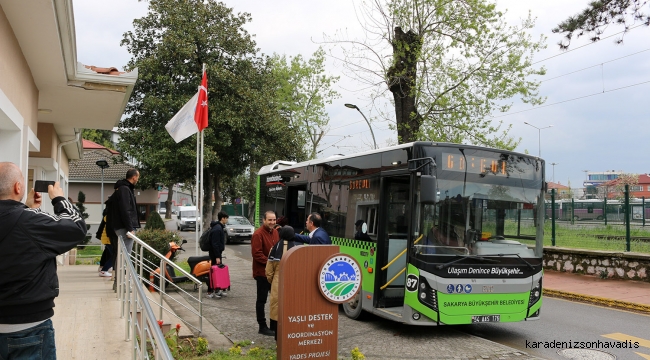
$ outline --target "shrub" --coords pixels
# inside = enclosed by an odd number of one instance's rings
[[[86,212],[86,208],[84,204],[86,200],[86,198],[85,194],[81,191],[79,191],[78,196],[78,201],[75,205],[84,220],[85,221],[89,216],[90,215]],[[91,238],[91,236],[87,234],[81,244],[83,245],[88,244]],[[90,225],[86,224],[86,229],[88,230],[90,229]],[[82,249],[85,247],[81,246],[78,248]]]
[[[181,241],[180,237],[177,236],[175,232],[164,230],[145,229],[138,232],[137,235],[140,239],[164,256],[169,251],[170,247],[169,243],[173,241]],[[160,263],[160,259],[148,251],[144,251],[143,255],[145,259],[145,264],[154,268],[158,268]],[[170,260],[174,260],[176,254],[174,254]]]
[[[164,222],[160,216],[158,212],[151,212],[148,219],[147,220],[145,225],[145,229],[161,230],[165,230],[165,226]]]

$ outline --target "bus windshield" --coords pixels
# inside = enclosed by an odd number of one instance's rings
[[[421,211],[422,237],[416,244],[416,252],[420,254],[457,255],[517,254],[523,257],[534,257],[534,251],[526,246],[526,242],[535,245],[537,206],[540,196],[541,190],[512,186],[471,183],[466,184],[448,180],[440,180],[438,189],[446,189],[441,191],[440,200],[434,205],[423,205]]]

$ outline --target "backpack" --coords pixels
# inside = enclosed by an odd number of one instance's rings
[[[211,249],[210,238],[210,234],[211,228],[209,228],[203,232],[200,237],[199,241],[199,245],[202,251],[208,251]]]

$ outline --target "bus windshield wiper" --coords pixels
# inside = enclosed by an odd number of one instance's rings
[[[491,262],[500,262],[497,260],[483,257],[468,255],[464,255],[464,256],[446,263],[444,264],[440,264],[435,267],[438,269],[443,269],[450,265],[451,265],[465,259],[471,258],[472,259],[477,259],[482,261]]]
[[[531,264],[520,256],[519,254],[498,254],[496,255],[501,257],[506,256],[515,256],[521,260],[523,262],[532,270],[534,270],[534,268],[532,264]]]

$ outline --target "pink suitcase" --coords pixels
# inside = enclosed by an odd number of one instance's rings
[[[219,290],[223,290],[230,289],[230,280],[228,266],[223,264],[218,265],[213,265],[210,270],[209,277],[210,284],[212,289]]]

